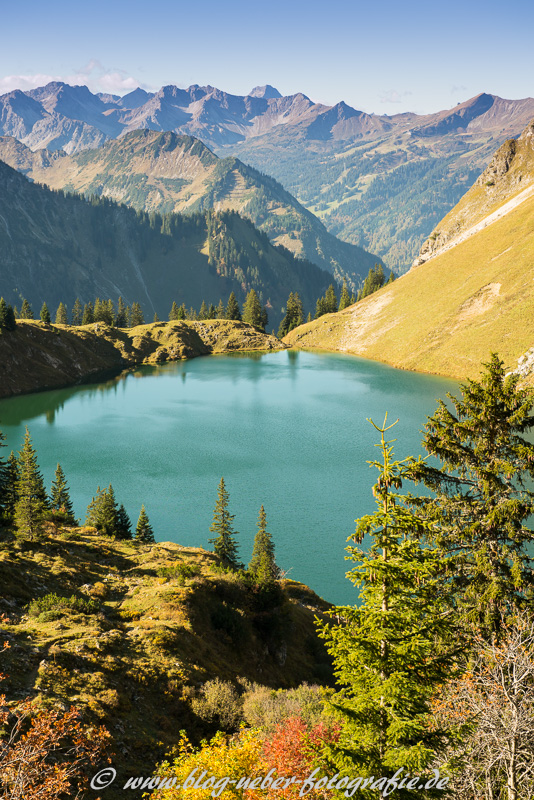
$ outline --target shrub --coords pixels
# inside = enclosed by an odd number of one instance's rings
[[[242,718],[242,701],[234,687],[230,682],[226,682],[217,678],[205,683],[201,690],[200,697],[193,698],[191,705],[194,713],[206,722],[216,722],[218,729],[231,730],[236,730]]]
[[[157,573],[159,577],[172,579],[182,585],[186,579],[195,577],[201,574],[201,570],[199,566],[194,564],[180,563],[179,564],[167,567],[162,567],[158,568]]]
[[[215,608],[211,615],[211,622],[213,627],[217,630],[221,630],[229,636],[234,644],[239,644],[245,636],[245,629],[243,621],[239,613],[229,605],[221,604]]]
[[[41,598],[38,598],[31,601],[28,607],[28,615],[34,617],[39,617],[44,622],[59,618],[65,614],[70,612],[86,614],[93,614],[99,612],[99,604],[94,600],[78,598],[74,594],[70,597],[61,597],[56,594],[50,593]]]

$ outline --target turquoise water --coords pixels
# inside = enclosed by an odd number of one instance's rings
[[[143,501],[158,540],[208,548],[209,530],[221,475],[225,477],[243,562],[250,559],[259,508],[263,503],[280,566],[295,580],[303,581],[328,600],[338,603],[355,603],[356,591],[344,575],[350,564],[344,561],[346,539],[353,531],[355,518],[374,509],[371,488],[376,474],[365,461],[375,457],[378,435],[365,418],[381,423],[387,410],[390,421],[401,419],[394,431],[397,457],[420,454],[422,425],[436,407],[436,399],[457,388],[452,381],[397,370],[352,356],[286,351],[274,353],[205,357],[155,368],[146,367],[102,383],[46,392],[0,401],[0,424],[10,449],[19,450],[27,424],[48,489],[58,460],[66,473],[76,513],[81,519],[97,487],[112,483],[119,502],[123,502],[135,525]]]

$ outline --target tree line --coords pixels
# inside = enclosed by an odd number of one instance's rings
[[[62,526],[78,526],[78,521],[74,515],[68,484],[62,467],[58,462],[50,493],[46,491],[42,474],[38,465],[37,454],[32,444],[27,427],[23,443],[18,455],[12,450],[7,460],[0,455],[0,523],[14,528],[17,535],[31,540],[41,538],[45,533],[47,522]],[[98,489],[87,509],[86,524],[95,527],[99,533],[121,539],[132,539],[138,543],[152,543],[156,540],[143,504],[134,534],[130,519],[123,505],[117,506],[113,489],[110,484],[107,490]],[[0,430],[0,448],[5,447],[5,436]]]
[[[67,481],[62,467],[58,462],[50,493],[46,492],[43,477],[38,465],[37,455],[27,427],[23,444],[18,454],[12,451],[6,460],[0,455],[0,524],[13,526],[17,535],[32,540],[45,536],[46,522],[61,526],[78,526],[79,521],[75,517]],[[118,505],[113,487],[110,483],[106,489],[98,487],[86,510],[85,525],[96,528],[99,534],[121,540],[131,540],[140,544],[150,544],[155,542],[154,532],[143,503],[134,533],[131,521],[123,504]],[[211,541],[223,567],[233,570],[241,570],[245,566],[239,561],[236,534],[232,525],[234,517],[228,510],[228,494],[223,477],[221,478],[212,524],[209,530],[215,534]],[[259,514],[257,534],[255,538],[252,556],[248,571],[260,585],[273,584],[281,573],[275,563],[273,539],[267,529],[266,514],[262,504]],[[0,448],[5,447],[5,437],[0,430]]]
[[[140,303],[136,302],[129,305],[120,296],[116,306],[112,299],[102,300],[97,297],[94,302],[84,304],[77,298],[69,314],[67,306],[61,301],[54,315],[54,324],[78,326],[101,322],[119,328],[130,328],[146,323]],[[262,305],[255,289],[250,289],[241,310],[234,291],[230,293],[226,307],[221,298],[217,307],[212,304],[208,305],[203,301],[198,311],[191,307],[187,309],[184,302],[180,306],[173,300],[169,314],[169,321],[188,320],[223,319],[243,321],[264,331],[268,323],[268,313],[265,305]],[[20,311],[5,302],[4,298],[0,298],[0,330],[14,330],[18,319],[34,319],[34,313],[29,302],[23,299]],[[46,302],[43,302],[39,316],[41,321],[48,325],[52,324],[52,316]],[[153,318],[153,322],[160,322],[157,312]]]

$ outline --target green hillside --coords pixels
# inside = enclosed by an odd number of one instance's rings
[[[2,254],[2,269],[0,273],[0,296],[19,307],[22,297],[28,298],[37,314],[44,300],[53,311],[62,300],[70,308],[78,296],[83,304],[99,297],[140,303],[149,321],[156,311],[160,319],[167,319],[172,300],[199,308],[202,301],[216,305],[221,297],[225,304],[231,291],[241,303],[250,289],[255,289],[270,315],[269,326],[277,326],[290,291],[299,291],[306,308],[314,307],[316,298],[326,290],[333,278],[314,264],[294,257],[289,251],[273,246],[266,235],[236,213],[206,211],[186,216],[138,212],[104,198],[89,201],[34,184],[7,165],[0,163],[0,246]]]
[[[10,698],[32,697],[38,705],[67,707],[73,704],[83,712],[85,722],[104,724],[112,736],[113,763],[123,776],[151,773],[157,761],[176,743],[179,731],[184,728],[197,740],[214,728],[194,707],[201,683],[217,678],[229,682],[240,693],[250,680],[272,688],[293,687],[305,681],[317,684],[332,681],[329,657],[316,633],[314,618],[329,606],[302,583],[283,580],[278,591],[266,597],[241,574],[223,572],[214,554],[199,548],[186,548],[168,541],[144,546],[97,534],[94,528],[58,528],[50,523],[46,537],[38,541],[23,540],[0,528],[0,614],[0,639],[10,644],[2,659],[3,689]],[[125,796],[119,787],[105,793],[112,800]]]
[[[234,157],[220,159],[198,140],[192,137],[146,130],[138,130],[105,144],[100,149],[86,150],[70,156],[61,151],[50,152],[43,150],[33,152],[14,138],[0,137],[0,158],[14,168],[51,188],[111,199],[125,204],[139,211],[166,213],[191,213],[209,210],[233,210],[252,220],[254,224],[268,235],[272,243],[284,246],[295,255],[307,259],[330,272],[340,281],[345,277],[354,289],[378,259],[357,246],[336,239],[312,213],[306,209],[275,180],[244,164]]]
[[[481,361],[487,361],[490,351],[498,351],[509,370],[516,369],[518,359],[534,344],[534,284],[531,276],[534,259],[534,194],[527,191],[523,200],[501,217],[441,254],[435,255],[391,284],[340,313],[326,316],[292,331],[284,341],[291,345],[339,350],[386,362],[398,367],[462,378],[477,376]],[[471,201],[471,221],[476,222],[484,211],[493,209],[484,202],[488,190],[497,194],[496,205],[506,198],[513,181],[507,171],[494,176],[494,188],[478,184],[448,217],[459,219]],[[524,178],[519,183],[525,185],[531,172],[523,160]],[[532,137],[525,136],[526,146],[532,147]],[[504,181],[501,195],[500,180]]]

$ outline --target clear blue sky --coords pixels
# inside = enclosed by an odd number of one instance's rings
[[[246,94],[253,86],[271,83],[284,95],[301,91],[317,101],[332,105],[341,100],[368,112],[393,114],[410,109],[421,113],[444,109],[483,91],[514,99],[534,95],[534,49],[532,45],[534,2],[521,0],[508,4],[491,0],[453,0],[437,4],[415,0],[372,2],[341,0],[271,0],[259,4],[237,0],[175,1],[95,0],[79,6],[65,0],[28,0],[20,5],[1,3],[0,92],[41,85],[51,79],[88,84],[94,90],[112,91],[121,94],[138,84],[154,90],[165,84],[211,84],[234,94]]]

